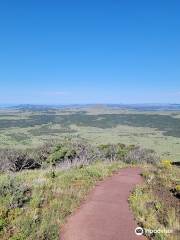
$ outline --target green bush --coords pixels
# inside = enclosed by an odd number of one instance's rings
[[[131,144],[131,146],[127,146],[123,144],[119,143],[117,144],[103,144],[99,146],[98,147],[98,148],[100,152],[100,158],[106,160],[122,160],[126,157],[128,153],[133,147]]]
[[[54,150],[49,156],[47,160],[47,162],[52,163],[53,165],[57,163],[58,162],[68,159],[72,159],[76,156],[76,152],[75,149],[72,148],[72,146],[65,146],[62,144],[58,145],[57,145]]]
[[[9,175],[5,175],[5,176],[0,178],[0,198],[2,198],[6,199],[6,202],[7,208],[11,208],[22,207],[26,201],[27,202],[30,198],[30,188],[22,183],[17,177]]]

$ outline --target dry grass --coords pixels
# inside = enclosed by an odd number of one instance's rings
[[[66,219],[82,201],[93,186],[99,181],[110,175],[115,171],[121,168],[124,165],[120,163],[95,163],[95,164],[80,168],[76,168],[65,171],[57,170],[53,175],[51,171],[43,170],[24,171],[13,175],[13,181],[15,185],[11,185],[9,180],[10,178],[6,174],[0,175],[0,183],[2,183],[10,189],[10,193],[8,194],[1,195],[0,200],[0,239],[5,240],[32,240],[36,239],[41,240],[57,240],[60,236],[59,229]],[[18,200],[17,196],[18,190],[21,194],[21,199],[26,197],[26,201],[22,201],[22,204],[18,205]],[[9,205],[13,198],[14,200],[14,206]],[[28,192],[23,190],[28,188]]]
[[[180,178],[180,170],[176,167],[171,166],[168,161],[163,161],[162,164],[157,167],[146,167],[143,175],[144,177],[144,185],[137,187],[131,196],[129,200],[133,211],[140,226],[141,226],[145,229],[158,230],[162,231],[159,233],[145,233],[150,239],[161,240],[177,240],[180,232],[180,221],[179,223],[180,215],[180,203],[178,198],[173,194],[172,190],[174,189]],[[170,229],[171,233],[167,233]]]

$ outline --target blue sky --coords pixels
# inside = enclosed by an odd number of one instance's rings
[[[172,103],[180,103],[180,0],[153,0],[149,1],[129,0],[124,1],[118,0],[65,1],[45,0],[15,0],[0,1],[0,103],[68,104],[75,103],[143,103],[147,102]]]

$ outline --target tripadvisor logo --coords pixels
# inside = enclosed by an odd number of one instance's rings
[[[135,234],[137,235],[141,235],[145,234],[150,235],[160,233],[171,234],[173,231],[169,229],[152,229],[154,230],[150,229],[144,229],[140,227],[136,227],[138,228],[135,228]]]
[[[139,227],[138,226],[135,230],[135,234],[138,235],[143,235],[144,231],[143,228]]]

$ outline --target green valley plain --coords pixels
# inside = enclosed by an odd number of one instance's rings
[[[164,158],[178,161],[180,158],[180,111],[179,106],[174,105],[166,106],[140,106],[132,105],[126,106],[120,105],[99,105],[69,106],[60,107],[52,106],[41,106],[29,105],[25,106],[21,105],[16,107],[0,108],[0,147],[26,148],[35,147],[53,139],[59,140],[67,136],[84,138],[94,144],[113,143],[119,143],[139,145],[148,148],[153,149]]]

